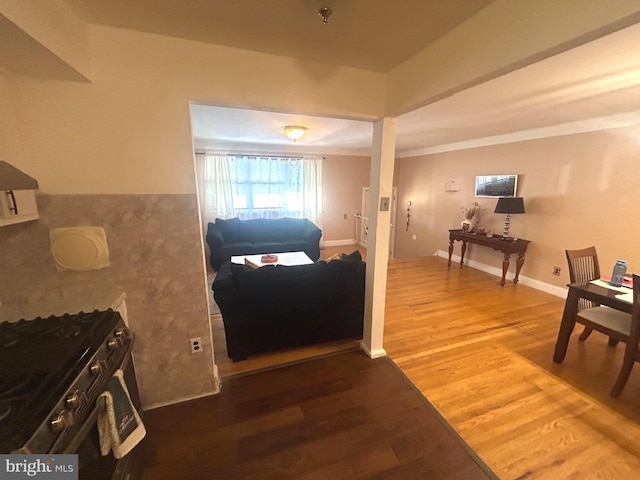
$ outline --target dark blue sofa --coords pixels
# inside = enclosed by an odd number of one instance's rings
[[[216,218],[214,223],[209,223],[206,238],[210,253],[210,264],[217,272],[224,261],[230,261],[231,256],[242,255],[304,251],[313,261],[317,261],[320,255],[319,241],[323,233],[314,223],[307,219],[291,218],[242,220],[235,218],[225,220]]]
[[[235,361],[242,360],[252,354],[341,339],[359,339],[363,336],[365,280],[365,264],[356,250],[352,255],[343,255],[341,260],[320,261],[313,264],[293,266],[271,265],[254,269],[246,265],[224,262],[212,285],[215,300],[221,311],[225,331],[228,356]]]

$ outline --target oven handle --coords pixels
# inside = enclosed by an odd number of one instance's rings
[[[99,416],[106,409],[106,399],[103,397],[99,397],[93,410],[82,426],[69,444],[62,453],[65,454],[72,454],[77,453],[77,449],[82,443],[90,431],[96,424]],[[128,366],[131,359],[131,351],[129,348],[119,368],[124,371]]]

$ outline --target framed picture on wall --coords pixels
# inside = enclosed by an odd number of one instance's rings
[[[518,175],[485,175],[485,176],[476,176],[475,195],[477,197],[515,197],[517,190],[517,179]]]

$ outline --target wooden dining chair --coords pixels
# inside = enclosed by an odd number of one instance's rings
[[[571,283],[585,283],[600,278],[600,272],[596,248],[593,246],[576,250],[565,250],[568,263],[569,273]],[[604,308],[589,300],[581,298],[578,304],[578,311],[599,307]],[[580,341],[585,341],[589,336],[593,329],[586,325],[579,338]],[[618,342],[610,341],[614,345]]]
[[[623,364],[615,384],[611,392],[611,396],[618,397],[622,391],[630,375],[632,369],[635,363],[640,361],[640,353],[638,345],[640,338],[640,276],[633,273],[633,305],[631,319],[629,337],[626,343]]]

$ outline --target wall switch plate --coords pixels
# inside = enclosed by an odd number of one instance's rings
[[[390,197],[381,197],[380,202],[380,211],[389,211],[389,209]]]
[[[554,266],[553,271],[553,275],[558,276],[560,275],[561,267],[557,266]]]
[[[195,337],[190,339],[191,353],[197,353],[202,352],[201,337]]]

